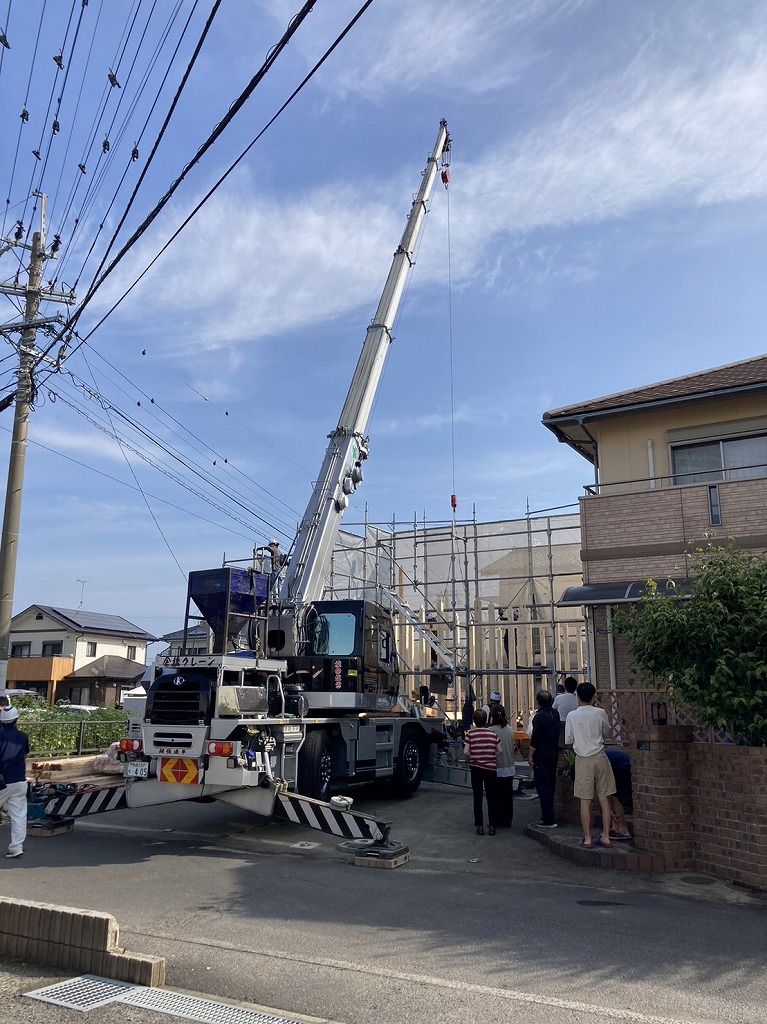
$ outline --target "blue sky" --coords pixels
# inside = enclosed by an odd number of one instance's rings
[[[751,1],[623,4],[605,0],[375,0],[341,45],[124,302],[55,375],[45,376],[32,417],[14,609],[43,602],[119,614],[159,634],[181,625],[186,573],[241,556],[276,535],[287,548],[337,417],[441,117],[453,137],[452,184],[435,195],[369,429],[372,453],[346,521],[374,521],[448,520],[454,488],[461,516],[494,521],[577,501],[591,468],[539,424],[548,409],[761,354],[765,310],[763,237],[767,219],[767,7]],[[66,254],[57,273],[82,297],[136,182],[210,7],[180,0],[178,19],[154,67],[150,60],[173,4],[126,3],[49,1],[0,2],[10,49],[0,50],[0,169],[7,233],[32,223],[28,184],[39,182],[50,198],[48,237],[60,230]],[[128,238],[239,94],[300,6],[298,2],[225,0],[117,244]],[[320,0],[258,89],[83,312],[77,330],[85,335],[140,274],[194,206],[269,120],[362,4],[345,0]],[[52,58],[62,44],[72,10],[66,57],[80,13],[82,21],[64,90]],[[153,116],[148,112],[182,22],[192,18]],[[125,418],[185,456],[185,466],[136,435]],[[0,388],[12,387],[13,350],[4,342]],[[12,251],[0,257],[0,279],[12,280],[19,262]],[[92,129],[87,171],[64,215]],[[50,136],[51,106],[61,94],[59,135]],[[110,415],[83,391],[83,382],[112,404]],[[120,98],[105,79],[119,58]],[[30,154],[41,139],[49,155],[45,168]],[[0,414],[7,451],[13,413]],[[135,25],[120,59],[123,31],[135,13]],[[20,133],[19,113],[26,97],[31,118]],[[98,155],[110,123],[110,161]],[[138,162],[129,154],[146,119]],[[135,446],[153,457],[161,471],[131,450]],[[3,322],[18,316],[4,298]]]

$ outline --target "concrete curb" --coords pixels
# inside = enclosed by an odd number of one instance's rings
[[[75,971],[153,987],[165,985],[165,959],[149,955],[130,953],[118,946],[119,932],[117,921],[110,914],[4,897],[0,899],[0,954]]]
[[[633,845],[615,843],[612,850],[605,850],[599,847],[592,849],[585,849],[580,846],[581,834],[579,830],[569,830],[561,828],[555,832],[545,832],[529,823],[524,830],[525,835],[546,846],[551,852],[580,866],[588,866],[611,870],[631,871],[647,873],[665,873],[664,857],[637,849]]]

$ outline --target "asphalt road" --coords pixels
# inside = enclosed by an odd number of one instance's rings
[[[24,858],[0,862],[0,884],[7,895],[105,911],[117,917],[124,947],[166,957],[169,988],[274,1008],[299,1019],[309,1016],[349,1024],[504,1022],[522,1017],[527,1024],[599,1024],[620,1020],[645,1024],[763,1024],[766,1004],[767,902],[723,883],[707,885],[701,876],[643,876],[581,868],[560,860],[520,833],[524,823],[537,817],[537,802],[518,801],[513,831],[493,837],[473,835],[469,793],[427,785],[409,802],[390,801],[384,789],[357,792],[355,806],[393,820],[392,837],[410,844],[411,862],[393,871],[355,867],[333,839],[283,822],[264,823],[227,806],[190,804],[117,812],[80,821],[71,835],[28,841]],[[18,992],[63,976],[16,965],[0,986],[9,996],[0,1006],[0,1021],[57,1022],[66,1020],[168,1024],[178,1017],[110,1007],[86,1015],[16,998]]]

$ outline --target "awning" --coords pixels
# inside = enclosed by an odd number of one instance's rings
[[[636,603],[646,596],[648,592],[647,580],[628,582],[610,582],[569,587],[565,590],[557,603],[558,607],[609,605],[629,603]],[[658,582],[658,591],[669,596],[685,597],[689,596],[691,580],[686,578],[670,579]]]

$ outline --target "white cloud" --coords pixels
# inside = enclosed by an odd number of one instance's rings
[[[737,37],[702,82],[696,66],[660,67],[648,51],[624,73],[583,90],[569,107],[522,138],[507,138],[476,164],[464,169],[462,191],[456,190],[465,232],[472,235],[475,260],[489,231],[522,235],[540,229],[601,222],[661,204],[694,204],[717,203],[766,193],[767,187],[767,141],[761,128],[767,116],[767,63],[760,39]]]
[[[125,459],[118,443],[105,435],[91,430],[73,431],[41,421],[36,417],[33,421],[32,439],[37,443],[49,447],[55,451],[84,457],[97,457],[125,464]]]
[[[452,422],[465,424],[478,422],[479,417],[467,407],[460,407],[452,416],[449,410],[438,412],[423,413],[419,415],[400,416],[396,418],[389,418],[375,424],[375,433],[379,436],[407,436],[424,432],[439,431],[450,426]]]
[[[438,95],[457,88],[473,96],[495,91],[521,79],[532,63],[541,57],[534,42],[536,32],[562,19],[570,19],[595,0],[474,0],[469,5],[463,0],[385,0],[372,6],[344,41],[336,59],[326,66],[320,83],[323,88],[341,95],[367,98],[376,104],[397,96],[424,90]],[[295,46],[314,61],[319,55],[318,37],[327,46],[358,7],[357,3],[345,5],[346,18],[340,17],[338,0],[331,8],[317,9],[310,19],[313,32],[296,35]],[[290,12],[289,0],[272,0],[271,11],[278,23],[284,24]]]
[[[692,4],[688,22],[648,17],[638,43],[634,36],[599,73],[581,73],[578,88],[558,89],[536,127],[519,133],[502,121],[485,152],[456,154],[451,192],[452,275],[457,288],[480,279],[497,289],[541,285],[553,279],[581,283],[601,273],[603,242],[574,243],[564,232],[649,212],[657,218],[659,210],[681,211],[763,195],[767,189],[767,63],[761,34],[744,27],[709,35],[697,21],[701,9]],[[237,375],[241,344],[274,337],[372,305],[382,286],[413,184],[404,173],[384,180],[339,180],[302,193],[271,197],[256,189],[244,170],[210,201],[128,301],[122,315],[142,319],[144,329],[156,332],[157,313],[163,311],[163,347],[179,356],[188,354],[191,336],[198,356],[215,350],[217,363],[205,389],[224,396],[215,380]],[[417,5],[392,0],[385,8],[392,23],[386,49],[412,37],[412,45],[440,52],[443,29],[466,63],[497,67],[493,48],[512,39],[517,25],[539,25],[583,8],[551,0],[473,5],[451,2]],[[435,200],[411,287],[418,289],[444,276],[445,205]],[[121,269],[99,295],[98,308],[106,308],[136,273]],[[453,67],[453,87],[463,101],[477,87],[475,79]],[[402,28],[430,12],[438,27],[430,34]],[[673,43],[696,28],[696,47],[689,55],[682,45],[674,63]],[[156,247],[139,246],[129,265],[142,268]],[[425,55],[424,75],[440,77]],[[354,70],[352,47],[343,66]],[[647,237],[630,244],[647,248]],[[460,21],[473,18],[471,30]]]

